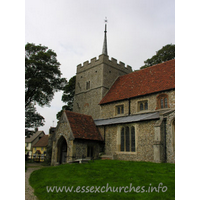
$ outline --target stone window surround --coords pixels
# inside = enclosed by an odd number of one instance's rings
[[[140,113],[147,112],[149,109],[149,98],[144,98],[146,99],[139,99],[136,101],[136,105],[137,113]],[[140,103],[144,102],[142,103],[147,102],[148,104],[148,108],[146,111],[145,109],[141,110],[140,109]],[[136,114],[136,113],[135,112],[135,114]]]
[[[114,107],[114,116],[124,116],[125,114],[125,109],[124,111],[125,107],[125,104],[123,103],[118,103],[120,104],[116,104]],[[123,113],[118,114],[118,107],[123,107]]]
[[[87,81],[86,84],[86,90],[89,90],[90,88],[90,81]]]
[[[136,123],[132,124],[123,124],[118,126],[117,131],[117,145],[116,143],[117,149],[116,147],[117,151],[114,153],[119,154],[137,154],[137,132],[138,132],[137,130],[138,128]],[[130,131],[131,129],[131,127],[135,127],[135,152],[130,152],[122,151],[124,152],[120,151],[121,139],[121,129],[126,127],[127,125],[128,126]]]
[[[141,99],[136,102],[137,106],[137,112],[145,112],[149,110],[149,99],[148,98],[146,99],[142,99],[141,101]],[[144,103],[147,102],[148,104],[148,108],[146,111],[145,108],[142,110],[140,110],[140,103]]]
[[[81,91],[81,86],[79,82],[77,83],[80,91]]]
[[[169,98],[168,94],[164,93],[157,95],[156,100],[157,98],[157,106],[156,110],[159,109],[163,109],[169,108]],[[162,108],[161,107],[161,99],[163,99],[163,105],[164,107]],[[167,98],[167,107],[165,107],[165,103],[165,98]]]

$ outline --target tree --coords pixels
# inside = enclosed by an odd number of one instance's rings
[[[25,113],[26,120],[25,127],[30,128],[34,126],[39,127],[37,126],[43,125],[44,118],[38,113],[37,114],[34,106],[36,103],[41,106],[45,105],[49,106],[51,101],[53,98],[55,92],[59,90],[63,90],[66,84],[66,79],[61,77],[60,64],[57,60],[57,56],[56,53],[47,47],[40,45],[36,45],[32,43],[27,43],[25,46]]]
[[[66,103],[67,103],[68,109],[69,110],[73,110],[73,104],[75,92],[75,86],[76,80],[76,76],[73,76],[69,81],[64,88],[64,91],[62,97],[62,101]]]
[[[60,64],[57,60],[56,57],[56,53],[44,46],[27,43],[25,47],[25,107],[27,107],[30,103],[35,102],[39,104],[40,106],[49,105],[49,104],[53,98],[55,92],[63,89],[66,83],[66,79],[65,78],[61,78],[61,72],[59,68]]]
[[[75,91],[76,76],[73,76],[69,81],[67,85],[64,88],[62,97],[62,101],[68,104],[63,106],[61,112],[60,110],[57,114],[57,119],[59,119],[62,113],[62,110],[69,110],[71,111],[73,110],[73,106]]]
[[[163,48],[159,50],[155,53],[157,54],[151,57],[153,58],[147,59],[145,62],[144,60],[145,65],[140,68],[141,69],[151,66],[161,63],[166,61],[171,60],[175,58],[175,45],[173,44],[168,44],[168,45],[161,47]]]
[[[28,128],[32,128],[42,126],[45,124],[43,122],[45,121],[43,116],[42,116],[38,113],[36,112],[36,108],[32,105],[34,104],[30,104],[26,107],[25,112],[25,134],[27,137],[31,137],[29,136],[32,135],[34,131],[29,130]]]

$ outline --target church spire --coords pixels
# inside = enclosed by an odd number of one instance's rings
[[[108,55],[107,50],[107,34],[106,36],[107,32],[107,17],[105,20],[105,27],[104,36],[104,40],[103,47],[102,54],[107,55]]]

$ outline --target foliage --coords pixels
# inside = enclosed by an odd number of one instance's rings
[[[151,66],[161,63],[166,61],[171,60],[175,58],[175,45],[171,44],[167,44],[169,45],[163,46],[164,47],[156,52],[156,55],[152,56],[152,58],[148,59],[145,61],[144,60],[145,65],[140,68],[141,69]]]
[[[35,105],[36,103],[41,106],[47,105],[49,106],[51,101],[53,98],[55,92],[59,90],[63,90],[66,84],[66,79],[61,77],[60,64],[57,60],[57,56],[56,53],[44,46],[40,45],[36,45],[32,43],[27,43],[25,46],[25,104],[26,130],[25,134],[32,132],[27,128],[42,126],[44,121],[44,119],[40,114],[36,112]]]
[[[45,162],[44,160],[43,165],[50,165],[51,164],[52,150],[52,145],[47,145],[46,155]]]
[[[67,102],[70,109],[74,108],[73,107],[73,103],[75,92],[75,86],[76,80],[76,76],[74,76],[69,80],[68,84],[64,87],[64,92],[62,97],[62,101],[65,102]]]
[[[62,110],[57,113],[57,117],[58,121],[60,117],[61,117],[63,109],[64,110],[68,110],[72,111],[73,110],[73,106],[75,91],[76,76],[73,76],[69,81],[67,85],[64,88],[62,97],[62,101],[68,104],[66,106],[65,104],[62,108]]]
[[[27,43],[25,47],[25,107],[27,107],[30,103],[35,102],[39,104],[40,106],[49,105],[49,104],[53,98],[55,92],[63,89],[66,83],[66,79],[65,78],[61,78],[61,72],[59,68],[60,64],[57,60],[56,57],[56,53],[44,46]]]
[[[25,135],[28,137],[34,133],[36,131],[32,131],[27,128],[32,128],[42,126],[45,124],[43,122],[45,121],[43,116],[41,116],[37,111],[36,113],[36,108],[32,105],[34,104],[30,104],[26,107],[25,112]]]
[[[55,199],[137,199],[175,199],[175,165],[167,163],[134,162],[130,161],[108,160],[95,160],[94,162],[90,162],[86,164],[67,164],[54,167],[43,168],[32,173],[29,180],[31,185],[34,189],[35,193],[38,198],[43,200],[48,199],[48,200]],[[123,189],[121,192],[114,192],[108,191],[103,193],[87,192],[73,192],[78,187],[89,186],[106,187],[107,183],[111,187],[129,187],[132,182],[132,187],[145,186],[145,190],[142,192],[134,192],[134,189],[130,192],[125,193]],[[55,192],[57,191],[47,193],[46,186],[55,186],[59,187],[65,186],[74,188],[72,192]],[[152,187],[158,188],[159,183],[163,183],[163,186],[167,186],[167,192],[161,192],[151,191]]]

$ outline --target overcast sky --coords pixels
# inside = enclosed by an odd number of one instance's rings
[[[61,65],[60,68],[63,76],[68,80],[76,74],[76,66],[79,64],[98,56],[102,53],[104,34],[104,20],[106,16],[108,21],[107,30],[107,41],[109,58],[113,57],[119,61],[131,66],[133,70],[138,69],[143,65],[145,60],[152,57],[157,51],[167,44],[175,44],[175,0],[103,0],[99,1],[91,0],[38,0],[30,1],[25,1],[25,43],[30,43],[41,44],[55,51],[57,55],[57,58]],[[45,134],[48,134],[50,126],[56,126],[57,122],[56,115],[61,109],[64,104],[61,100],[62,93],[60,92],[55,94],[53,101],[51,103],[51,107],[37,107],[38,112],[45,118],[45,126],[39,128],[39,130],[44,130]]]

